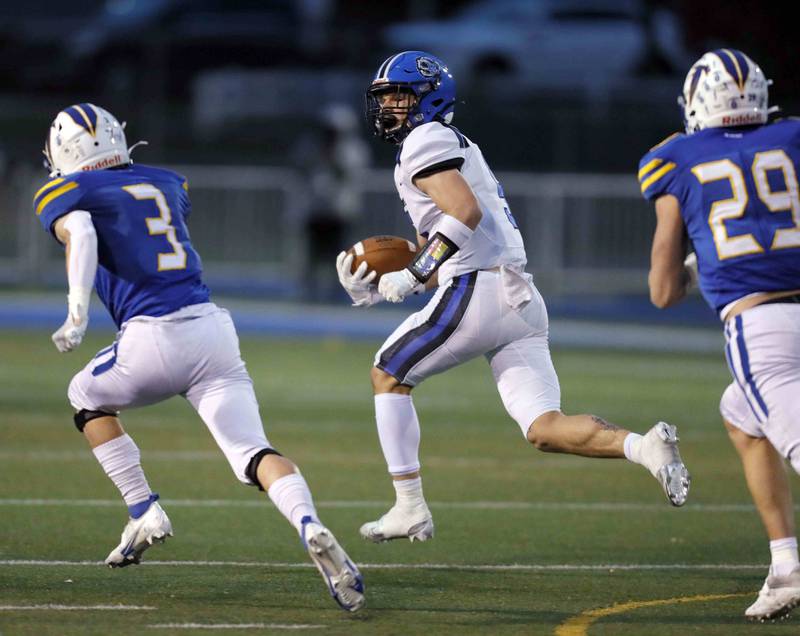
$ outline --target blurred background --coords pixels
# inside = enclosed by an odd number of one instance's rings
[[[239,320],[245,329],[352,331],[351,335],[387,335],[384,324],[353,326],[353,314],[336,280],[332,258],[358,239],[378,233],[414,237],[390,177],[396,151],[372,138],[363,120],[363,94],[379,64],[393,51],[425,49],[446,60],[455,76],[459,97],[454,123],[481,148],[503,185],[527,243],[530,269],[548,301],[551,317],[577,321],[567,340],[608,344],[607,337],[587,327],[601,322],[622,326],[626,343],[638,324],[670,324],[714,330],[714,340],[678,338],[686,346],[718,350],[718,321],[696,294],[680,308],[661,313],[648,305],[646,275],[655,214],[640,196],[635,172],[642,153],[683,126],[676,99],[690,65],[706,50],[724,46],[746,51],[774,81],[769,98],[789,115],[800,111],[795,57],[787,20],[758,2],[623,0],[397,0],[390,2],[327,0],[29,0],[0,6],[0,325],[59,325],[65,286],[62,251],[33,218],[31,196],[47,177],[40,154],[52,117],[69,104],[86,101],[102,105],[127,122],[128,142],[149,141],[134,152],[134,161],[171,167],[188,176],[193,203],[192,238],[202,257],[212,292],[249,303],[251,322]],[[307,307],[338,306],[344,311],[306,325]],[[674,346],[650,335],[641,337],[653,346]],[[264,322],[277,311],[284,319]]]

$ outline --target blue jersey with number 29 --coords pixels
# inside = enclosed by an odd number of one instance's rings
[[[186,179],[171,171],[140,165],[132,165],[124,168],[81,172],[49,180],[34,196],[35,213],[46,230],[52,233],[55,220],[74,210],[89,211],[96,231],[98,244],[98,266],[94,289],[118,326],[134,316],[161,316],[192,304],[208,302],[210,290],[202,283],[200,258],[191,245],[186,223],[190,208]]]
[[[697,256],[701,292],[708,303],[718,312],[731,302],[755,292],[782,291],[800,288],[800,196],[798,192],[798,167],[800,163],[800,119],[783,119],[771,124],[752,127],[710,128],[691,135],[676,135],[650,150],[640,162],[639,179],[643,195],[650,201],[669,193],[679,200],[683,220]]]

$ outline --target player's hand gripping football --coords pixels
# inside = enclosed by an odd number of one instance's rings
[[[76,315],[69,311],[67,318],[61,327],[57,331],[52,334],[51,338],[59,352],[63,353],[72,351],[80,345],[88,326],[88,312],[81,305],[77,305],[78,310]]]
[[[343,251],[337,256],[336,263],[339,280],[341,284],[353,301],[353,306],[362,307],[370,306],[384,299],[377,291],[376,287],[372,282],[377,276],[377,271],[367,272],[367,261],[361,263],[355,272],[350,272],[354,256]]]
[[[410,294],[415,294],[420,293],[425,290],[425,285],[414,276],[409,269],[404,269],[384,274],[381,278],[378,287],[378,291],[384,298],[390,302],[397,303],[402,301]]]

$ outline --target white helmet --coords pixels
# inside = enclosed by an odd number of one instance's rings
[[[130,164],[130,159],[124,132],[124,126],[108,111],[89,103],[81,103],[69,107],[58,113],[51,126],[44,150],[46,160],[45,164],[49,171],[51,177],[66,175],[74,172],[101,169]]]
[[[766,80],[760,68],[747,56],[738,50],[724,48],[705,53],[691,68],[684,83],[683,94],[677,99],[683,109],[686,132],[690,134],[706,128],[750,125],[767,123],[769,113],[779,110],[768,106],[768,87],[772,80]]]

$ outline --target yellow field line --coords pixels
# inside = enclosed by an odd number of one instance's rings
[[[614,605],[610,607],[587,610],[576,616],[569,619],[555,629],[555,636],[586,636],[587,631],[592,624],[601,618],[646,607],[684,603],[712,601],[752,595],[749,593],[738,593],[734,594],[703,595],[644,601],[633,601]]]

